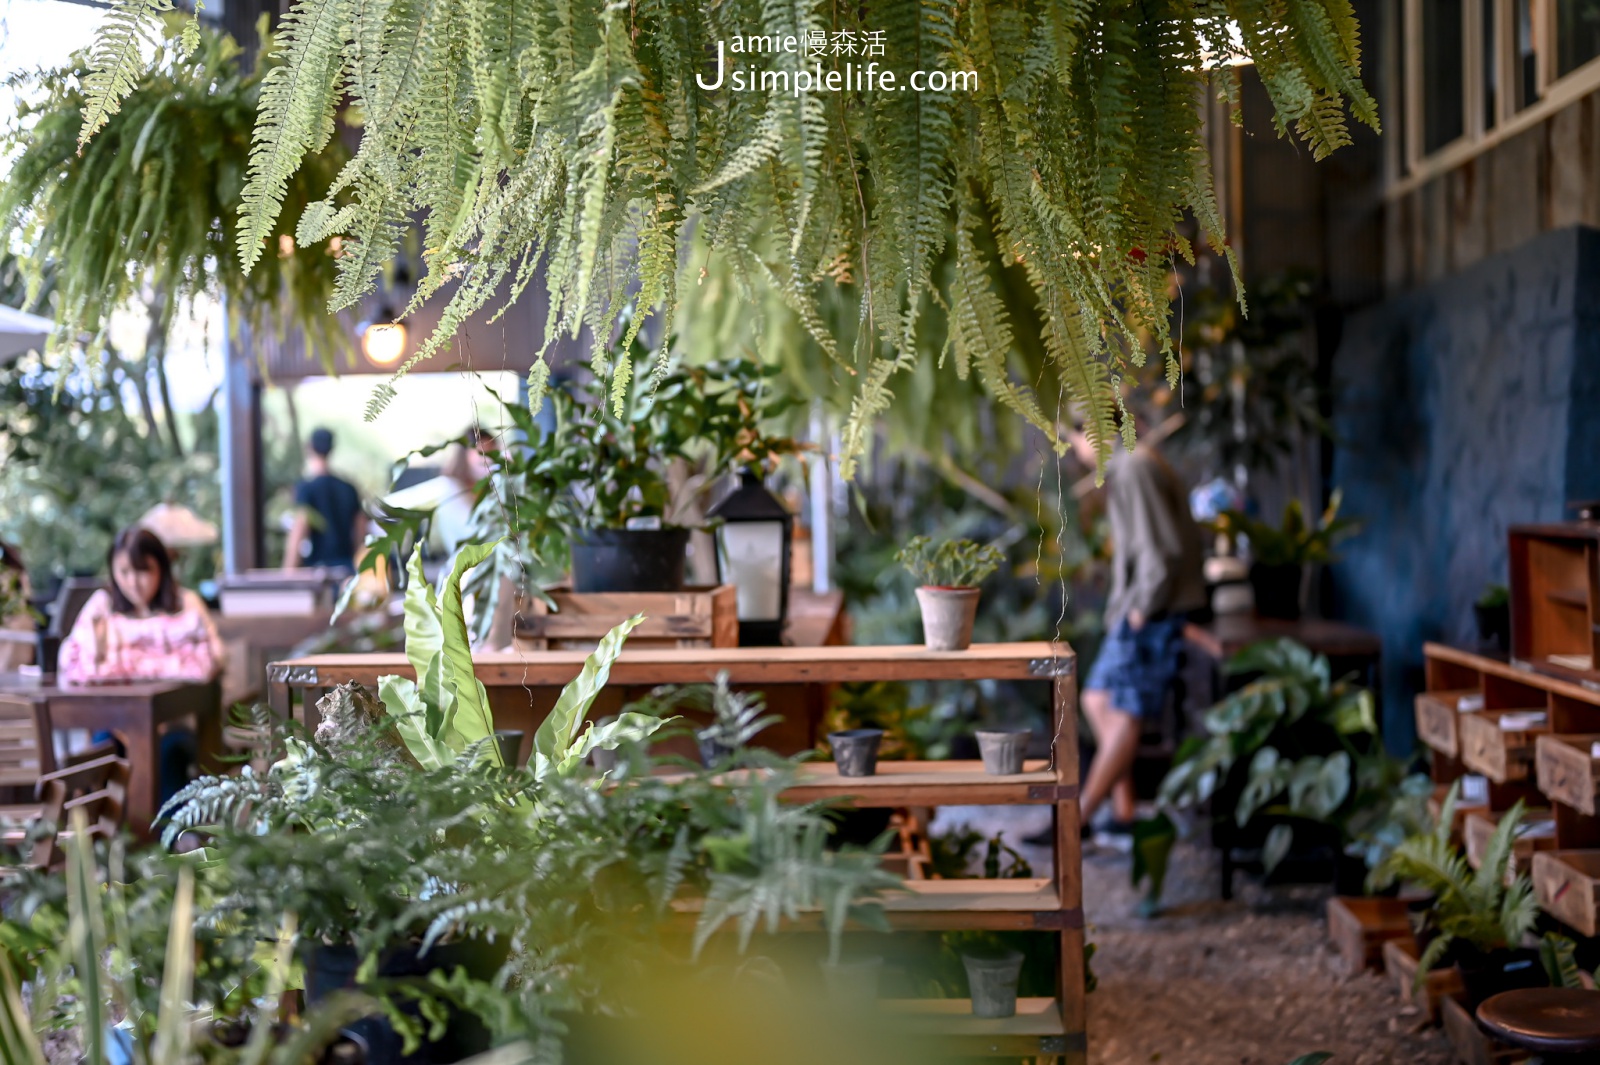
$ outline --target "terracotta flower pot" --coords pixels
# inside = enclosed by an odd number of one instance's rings
[[[930,650],[945,651],[963,650],[970,646],[976,611],[981,592],[976,588],[954,588],[930,586],[921,586],[915,590],[921,610],[926,648]]]
[[[994,952],[963,953],[961,957],[967,973],[974,1017],[1005,1018],[1015,1016],[1019,978],[1025,955],[1014,949]]]
[[[975,732],[986,775],[1012,775],[1021,773],[1026,749],[1031,736],[1030,729],[1009,729],[981,730]]]
[[[863,777],[875,775],[879,746],[884,733],[882,729],[860,728],[828,733],[828,740],[840,775],[848,777]]]

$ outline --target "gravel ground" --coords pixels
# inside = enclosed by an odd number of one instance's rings
[[[1376,974],[1345,975],[1327,937],[1324,917],[1327,889],[1306,887],[1262,888],[1253,878],[1237,874],[1235,900],[1220,902],[1215,854],[1210,848],[1184,844],[1175,851],[1166,886],[1163,915],[1147,920],[1137,915],[1138,896],[1129,885],[1129,857],[1091,846],[1084,862],[1084,900],[1098,989],[1088,997],[1090,1065],[1284,1065],[1300,1055],[1319,1050],[1334,1053],[1331,1065],[1447,1065],[1453,1059],[1441,1030],[1427,1027],[1417,1011],[1406,1012],[1386,981]],[[1008,841],[1036,829],[1041,810],[1011,807],[1002,823],[992,820],[1003,808],[947,808],[934,828],[959,821],[991,829],[1005,827]],[[1048,868],[1048,853],[1027,849],[1037,869]]]

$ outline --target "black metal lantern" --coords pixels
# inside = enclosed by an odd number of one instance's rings
[[[787,614],[791,567],[793,517],[782,503],[765,488],[759,475],[748,468],[741,471],[739,485],[706,512],[709,518],[720,519],[715,531],[719,580],[734,584],[736,591],[740,646],[779,646]]]

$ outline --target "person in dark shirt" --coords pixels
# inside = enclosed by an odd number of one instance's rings
[[[297,512],[288,536],[283,567],[288,570],[304,567],[327,567],[354,570],[356,549],[364,542],[367,522],[357,490],[348,482],[330,472],[329,457],[334,445],[333,433],[325,428],[317,428],[310,435],[306,456],[309,478],[298,483],[295,497]]]

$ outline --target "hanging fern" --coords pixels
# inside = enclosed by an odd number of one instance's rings
[[[426,269],[416,300],[451,291],[441,323],[400,373],[446,344],[467,318],[545,274],[550,303],[544,342],[590,329],[601,361],[621,307],[637,299],[643,317],[672,317],[694,239],[730,264],[742,294],[775,293],[860,388],[844,437],[851,460],[867,446],[869,421],[894,401],[894,386],[933,352],[952,352],[997,399],[1052,433],[1062,401],[1078,409],[1102,454],[1110,450],[1120,380],[1153,353],[1175,374],[1167,290],[1174,260],[1194,255],[1179,226],[1196,216],[1217,253],[1225,255],[1196,103],[1207,89],[1237,99],[1227,58],[1238,40],[1257,67],[1285,136],[1292,130],[1319,157],[1347,142],[1346,112],[1376,127],[1375,105],[1361,85],[1358,29],[1348,0],[867,0],[844,7],[813,0],[388,0],[298,0],[262,101],[241,217],[239,255],[248,268],[285,209],[281,191],[323,141],[340,98],[367,118],[362,146],[337,185],[341,198],[300,212],[301,229],[347,237],[334,310],[372,290],[380,262],[404,227],[421,218]],[[1047,373],[1025,383],[1012,379],[1003,343],[1022,326],[987,289],[996,270],[1020,268],[1033,292]],[[816,92],[816,77],[871,63],[895,81]],[[975,82],[911,92],[915,71],[974,72]],[[779,50],[732,52],[726,44],[747,35],[777,35]],[[859,326],[839,330],[826,324],[841,299],[858,309]],[[622,388],[649,387],[618,366],[604,375]],[[958,206],[956,268],[945,270]],[[107,70],[122,43],[107,38]],[[154,0],[121,0],[124,12]],[[806,54],[820,35],[825,55]]]
[[[200,293],[228,295],[234,312],[264,332],[282,334],[291,326],[302,333],[309,353],[328,359],[348,345],[346,330],[324,309],[338,272],[328,242],[296,244],[278,225],[268,225],[270,252],[250,271],[241,266],[234,239],[262,78],[239,72],[239,48],[231,38],[169,11],[166,0],[141,0],[113,12],[99,47],[65,70],[15,77],[7,85],[24,100],[4,142],[14,162],[0,189],[0,231],[27,250],[22,262],[34,300],[47,273],[54,282],[52,350],[69,350],[83,340],[87,351],[99,351],[113,311],[156,294],[153,313],[166,324],[179,303]],[[278,201],[297,214],[323,198],[345,155],[337,146],[307,158],[280,191]],[[149,39],[154,18],[156,48],[150,60],[138,52],[140,41]]]

